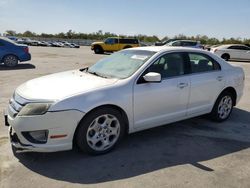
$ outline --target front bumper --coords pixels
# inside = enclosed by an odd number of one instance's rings
[[[6,121],[5,122],[6,125],[9,125],[9,132],[11,144],[17,149],[17,152],[28,152],[26,151],[35,152],[52,152],[68,150],[72,149],[73,143],[73,139],[76,128],[80,121],[84,115],[84,113],[76,110],[67,110],[69,111],[49,112],[45,113],[47,114],[32,116],[18,116],[12,117],[8,111],[5,117]],[[47,140],[46,143],[36,143],[32,142],[25,138],[23,132],[35,131],[39,131],[41,130],[48,130]],[[64,136],[57,136],[62,135]]]

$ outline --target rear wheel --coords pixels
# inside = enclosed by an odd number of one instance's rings
[[[87,115],[80,124],[76,134],[76,142],[78,147],[83,151],[88,153],[97,155],[106,153],[114,148],[116,144],[120,141],[124,134],[125,130],[125,125],[122,116],[120,112],[114,109],[107,107],[101,108],[94,111]]]
[[[215,121],[220,122],[224,121],[229,118],[230,115],[232,111],[233,107],[233,97],[231,93],[226,91],[220,95],[216,101],[216,102],[211,113],[210,114],[211,119]]]
[[[4,57],[3,60],[5,66],[10,67],[15,67],[18,63],[18,58],[14,55],[8,55]]]
[[[230,59],[230,55],[228,54],[224,54],[220,57],[227,61]]]

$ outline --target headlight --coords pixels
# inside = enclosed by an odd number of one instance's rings
[[[18,114],[20,116],[38,115],[41,115],[46,113],[49,108],[51,104],[49,103],[28,103],[28,104],[24,106]]]

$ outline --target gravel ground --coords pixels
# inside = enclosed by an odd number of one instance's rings
[[[250,62],[231,62],[229,63],[243,67],[246,75],[245,90],[244,96],[236,107],[228,121],[218,124],[201,117],[195,118],[129,135],[114,151],[105,155],[92,157],[78,152],[74,150],[65,152],[51,153],[34,153],[14,154],[9,143],[7,129],[3,124],[3,116],[0,117],[0,187],[69,187],[73,186],[78,187],[142,187],[146,188],[161,187],[250,187],[250,99]],[[0,66],[0,111],[7,107],[8,100],[16,87],[27,80],[52,73],[66,70],[82,68],[107,55],[95,55],[88,46],[77,49],[31,47],[32,61],[26,63],[22,63],[14,69],[10,69]]]

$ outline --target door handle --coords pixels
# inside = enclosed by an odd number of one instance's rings
[[[218,81],[222,81],[223,80],[223,76],[219,76],[216,78]]]
[[[188,83],[179,83],[177,86],[181,89],[182,89],[188,86]]]

